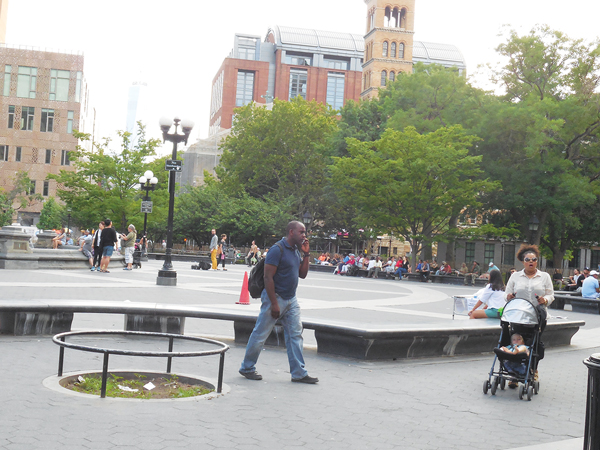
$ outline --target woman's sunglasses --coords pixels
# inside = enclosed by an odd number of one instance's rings
[[[528,257],[524,258],[524,261],[527,262],[537,262],[538,260],[538,258],[526,258]]]

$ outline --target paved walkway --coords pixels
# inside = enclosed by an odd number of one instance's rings
[[[231,391],[215,400],[137,401],[78,397],[46,388],[42,380],[56,376],[58,348],[46,337],[22,337],[0,336],[0,375],[5,387],[0,392],[0,449],[104,448],[127,449],[215,448],[262,449],[302,448],[311,449],[507,449],[552,450],[581,449],[584,428],[587,370],[581,360],[600,350],[600,317],[560,311],[560,316],[587,321],[587,326],[575,335],[572,347],[548,350],[546,359],[540,364],[541,391],[531,402],[519,401],[515,390],[499,391],[495,397],[483,395],[481,388],[493,360],[491,355],[396,361],[368,362],[316,354],[313,337],[307,330],[305,359],[309,373],[321,379],[315,387],[291,383],[285,350],[267,347],[257,365],[265,380],[258,382],[246,380],[237,373],[245,349],[229,341],[231,348],[226,357],[224,381]],[[0,271],[0,298],[53,298],[146,301],[194,305],[224,309],[259,310],[255,299],[250,306],[237,305],[245,267],[232,267],[227,272],[191,271],[189,263],[174,263],[178,273],[178,287],[155,286],[156,274],[161,263],[151,262],[130,273],[115,267],[109,275],[84,271]],[[475,292],[472,288],[381,280],[351,279],[313,272],[301,284],[298,292],[304,318],[317,318],[367,324],[443,325],[451,322],[452,294]],[[216,379],[217,357],[174,360],[172,371]],[[186,322],[186,333],[232,339],[232,323],[192,319]],[[122,315],[80,315],[75,316],[74,329],[123,329]],[[66,351],[65,371],[101,370],[101,356]],[[111,368],[164,371],[164,361],[155,359],[112,357]],[[136,348],[155,349],[156,343],[141,339],[134,344]],[[130,340],[120,340],[120,345],[133,345]]]

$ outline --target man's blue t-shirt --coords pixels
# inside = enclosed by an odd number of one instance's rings
[[[582,288],[582,297],[587,298],[597,298],[598,294],[596,290],[599,286],[599,281],[595,277],[590,275],[583,281]]]
[[[275,244],[269,249],[264,263],[277,266],[277,271],[274,276],[275,292],[284,299],[288,300],[296,296],[296,292],[299,276],[299,268],[302,259],[299,252],[296,248],[289,245],[286,238],[284,238],[278,242],[283,249],[283,255],[279,246]]]

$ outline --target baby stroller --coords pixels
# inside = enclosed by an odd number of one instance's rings
[[[539,394],[539,382],[534,380],[534,375],[540,353],[540,316],[536,307],[526,300],[515,298],[508,302],[504,307],[501,319],[501,333],[498,346],[494,350],[495,356],[488,379],[483,383],[483,391],[485,395],[489,391],[495,396],[498,386],[504,391],[507,381],[519,383],[518,392],[519,400],[526,396],[530,402],[534,394]],[[525,344],[529,349],[529,357],[524,353],[515,354],[503,351],[501,347],[510,345],[513,332],[522,335]],[[494,370],[498,361],[498,371]]]
[[[141,268],[141,262],[142,252],[141,245],[137,243],[136,243],[134,248],[133,259],[132,267],[137,268]]]

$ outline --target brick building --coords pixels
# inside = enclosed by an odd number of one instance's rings
[[[76,149],[78,141],[72,134],[73,129],[84,131],[83,115],[87,107],[87,91],[83,75],[84,55],[39,50],[21,47],[11,47],[4,44],[0,47],[0,188],[9,191],[13,189],[16,173],[25,171],[32,181],[29,192],[40,194],[44,197],[56,196],[56,181],[45,180],[48,174],[57,174],[62,169],[71,170],[69,152]],[[38,202],[21,211],[16,219],[24,225],[33,225],[37,223],[44,202]]]
[[[335,109],[339,109],[349,100],[357,101],[377,95],[377,91],[401,72],[412,72],[413,62],[436,63],[449,67],[455,67],[463,74],[467,69],[461,52],[453,45],[417,41],[413,42],[414,0],[409,1],[407,6],[377,6],[384,0],[366,0],[369,7],[367,36],[279,26],[270,29],[262,42],[260,36],[236,34],[232,51],[222,64],[213,80],[210,117],[210,137],[221,130],[231,129],[235,108],[251,103],[268,104],[274,97],[285,101],[300,95],[305,99],[329,104]]]

